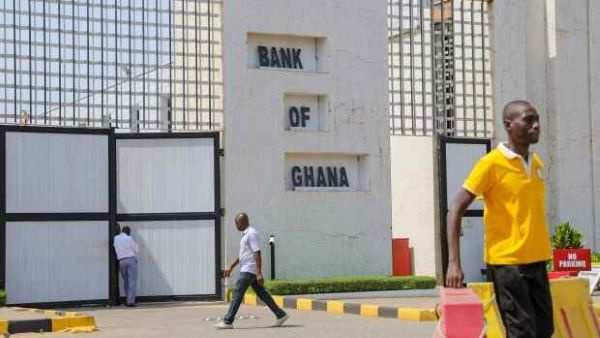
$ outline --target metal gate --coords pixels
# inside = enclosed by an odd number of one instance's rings
[[[116,303],[118,296],[117,262],[111,244],[112,238],[117,232],[117,222],[131,227],[134,237],[140,246],[138,294],[140,300],[151,300],[219,298],[221,293],[219,280],[220,254],[219,133],[189,133],[115,134],[114,129],[62,128],[11,126],[0,126],[0,253],[0,287],[7,290],[7,304],[65,305],[69,304]]]
[[[448,211],[449,203],[456,192],[461,188],[464,181],[477,161],[491,150],[491,140],[485,139],[447,138],[441,136],[439,140],[440,204],[440,221],[441,229],[440,233],[442,246],[442,261],[444,280],[448,263],[447,225],[446,218]],[[483,235],[484,231],[483,216],[483,202],[477,198],[464,214],[461,227],[460,251],[465,282],[479,282],[484,280],[485,266],[483,262]]]
[[[116,134],[116,202],[116,217],[121,226],[129,225],[140,248],[138,259],[138,295],[141,300],[183,299],[209,297],[220,297],[220,263],[218,259],[220,252],[220,225],[218,133],[174,133],[168,134]]]
[[[389,82],[390,135],[431,135],[438,133],[453,137],[489,138],[493,136],[492,71],[490,41],[490,0],[388,0],[388,58]]]

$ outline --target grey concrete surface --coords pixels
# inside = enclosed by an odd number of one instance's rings
[[[400,336],[409,337],[431,337],[435,328],[435,322],[416,322],[379,318],[368,318],[352,315],[310,311],[286,310],[291,318],[282,328],[269,328],[274,321],[274,317],[266,307],[256,307],[242,306],[238,314],[243,318],[235,320],[235,330],[218,331],[212,327],[226,311],[228,305],[221,303],[187,303],[178,306],[168,305],[143,305],[133,309],[121,307],[115,308],[89,308],[77,309],[79,313],[94,315],[99,331],[88,334],[78,334],[80,338],[121,337],[167,338],[190,337],[242,337],[246,338],[285,337],[363,337],[367,338]],[[16,338],[35,337],[72,337],[72,333],[28,333],[11,335]]]
[[[26,320],[43,319],[51,317],[42,313],[38,313],[30,311],[23,309],[14,308],[10,307],[0,307],[0,319],[5,320]]]

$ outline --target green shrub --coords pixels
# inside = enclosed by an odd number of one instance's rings
[[[591,258],[592,262],[595,263],[600,263],[600,253],[598,252],[593,252]]]
[[[310,294],[352,292],[395,290],[422,289],[431,289],[436,287],[436,279],[431,277],[415,276],[400,277],[382,276],[360,276],[358,277],[343,277],[308,280],[269,280],[265,281],[265,287],[272,295],[287,295]],[[253,289],[249,289],[251,293]]]
[[[7,297],[5,290],[0,290],[0,304],[1,306],[5,305],[6,301],[6,295]]]
[[[551,241],[553,248],[558,249],[578,249],[583,247],[583,237],[581,233],[576,228],[572,227],[569,222],[563,222],[556,226],[554,235],[551,237]]]
[[[553,259],[551,259],[546,262],[546,270],[547,272],[551,272],[555,270],[554,269]]]

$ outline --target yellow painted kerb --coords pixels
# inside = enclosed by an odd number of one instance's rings
[[[437,320],[436,313],[435,315],[435,310],[431,309],[427,309],[405,308],[398,308],[398,317],[399,319],[415,321],[433,321]]]
[[[312,309],[312,299],[308,299],[298,298],[297,301],[297,306],[296,306],[298,310],[311,311]]]
[[[3,334],[8,333],[8,321],[6,320],[0,320],[0,334]]]
[[[376,305],[366,304],[362,304],[360,307],[360,314],[361,316],[370,317],[377,317],[378,315],[378,306]]]
[[[420,312],[420,321],[437,321],[438,318],[437,317],[436,311],[433,309],[421,309]]]
[[[79,316],[75,317],[66,317],[52,318],[52,332],[56,332],[75,329],[79,327],[90,327],[95,328],[95,321],[94,317],[90,316]]]
[[[257,304],[257,299],[256,295],[250,294],[245,294],[244,297],[244,303],[247,305],[252,305],[256,306]]]
[[[399,308],[398,311],[398,318],[401,319],[407,320],[418,321],[420,318],[420,312],[416,309],[411,309]]]
[[[339,301],[328,301],[327,304],[327,312],[342,314],[344,313],[344,303]]]
[[[415,321],[436,321],[437,317],[434,309],[399,308],[397,312],[397,318],[399,319]],[[379,317],[379,305],[363,304],[360,307],[360,315],[366,317]],[[345,303],[341,301],[327,301],[326,306],[326,311],[331,313],[344,314],[344,307]],[[296,301],[296,309],[304,311],[313,311],[313,299],[299,298]],[[256,295],[252,294],[247,294],[243,296],[245,305],[258,305],[258,301]],[[273,296],[274,301],[279,307],[283,307],[285,297],[281,296]]]
[[[285,307],[284,306],[283,297],[281,296],[272,296],[273,299],[277,305],[281,308]]]

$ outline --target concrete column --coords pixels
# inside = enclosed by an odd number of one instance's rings
[[[592,138],[591,141],[592,148],[593,184],[594,188],[593,193],[593,199],[594,203],[593,210],[594,227],[598,233],[600,226],[600,93],[600,3],[597,1],[588,0],[589,8],[588,13],[589,23],[589,34],[588,38],[590,51],[590,70],[589,74],[590,82],[590,122]],[[595,239],[595,249],[597,250],[600,246],[600,235],[596,232]]]
[[[555,0],[507,1],[493,1],[492,10],[492,46],[493,64],[496,141],[505,139],[500,112],[507,101],[526,98],[536,106],[540,114],[542,126],[542,138],[534,150],[542,156],[548,167],[548,220],[551,227],[561,221],[570,221],[583,232],[588,246],[594,248],[600,244],[596,231],[600,226],[597,214],[600,209],[600,140],[600,98],[598,93],[600,88],[600,4],[593,0]]]
[[[548,21],[548,13],[553,13],[553,6],[547,6],[546,0],[532,0],[528,1],[511,0],[492,2],[491,15],[493,82],[494,110],[496,114],[494,120],[495,134],[495,144],[506,140],[502,116],[503,107],[509,102],[516,99],[522,99],[529,100],[537,108],[540,115],[542,130],[542,134],[539,144],[532,149],[541,156],[548,166],[549,177],[555,177],[552,170],[555,126],[553,101],[548,98],[553,96],[554,86],[550,54],[550,50],[553,46],[549,42],[547,26],[552,24],[552,20]],[[547,203],[549,220],[554,218],[554,195],[552,186],[548,185]]]
[[[490,23],[492,35],[492,63],[495,119],[494,123],[496,143],[506,140],[502,118],[502,110],[506,103],[516,99],[525,99],[531,101],[536,107],[541,115],[542,131],[542,138],[539,145],[535,150],[548,162],[551,151],[551,134],[552,122],[550,113],[552,109],[547,99],[550,88],[548,79],[551,75],[548,71],[549,60],[546,33],[546,13],[545,0],[532,0],[528,1],[510,0],[492,2]]]
[[[367,274],[388,274],[391,269],[391,210],[389,142],[387,43],[387,2],[383,0],[301,0],[249,0],[245,1],[225,1],[223,5],[224,119],[225,155],[227,163],[224,171],[226,214],[225,219],[226,257],[236,256],[240,235],[232,228],[235,212],[245,211],[262,235],[263,272],[269,272],[268,238],[271,233],[277,237],[277,277],[282,278],[304,278]],[[361,188],[350,191],[317,189],[306,190],[291,188],[289,164],[298,158],[301,166],[331,166],[339,157],[348,162],[347,168],[357,168]],[[286,128],[286,97],[297,96],[307,97],[322,96],[322,129],[308,130]],[[306,68],[302,70],[258,66],[257,46],[301,48]]]
[[[592,132],[594,119],[592,115],[592,95],[599,95],[591,92],[591,70],[593,53],[590,49],[590,23],[589,2],[594,0],[580,0],[576,1],[556,0],[556,41],[557,51],[554,67],[556,92],[554,97],[556,108],[556,128],[555,173],[559,179],[554,182],[556,191],[556,221],[569,221],[582,231],[588,246],[596,247],[596,227],[594,223],[594,183],[594,154],[592,150],[593,142]]]

